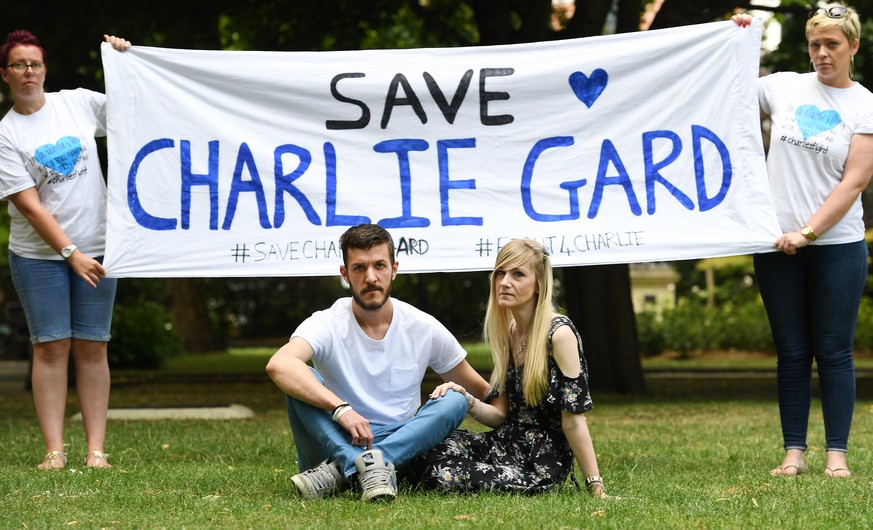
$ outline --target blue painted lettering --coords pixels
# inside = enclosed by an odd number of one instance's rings
[[[385,228],[399,228],[426,227],[430,225],[430,220],[424,217],[411,216],[411,174],[409,158],[409,151],[426,151],[430,145],[424,140],[418,139],[401,139],[399,140],[388,140],[377,143],[374,147],[374,151],[381,153],[396,153],[398,160],[401,189],[402,215],[398,217],[382,219],[377,223]]]
[[[483,217],[451,217],[449,211],[449,191],[456,189],[476,189],[475,179],[451,180],[449,176],[448,149],[457,148],[475,148],[476,144],[475,138],[453,140],[441,140],[437,142],[438,160],[440,181],[440,198],[442,225],[447,226],[467,225],[482,226]]]

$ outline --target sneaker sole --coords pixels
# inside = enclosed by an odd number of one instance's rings
[[[377,502],[390,502],[396,499],[397,494],[390,486],[382,486],[384,487],[374,488],[367,492],[362,497],[362,501]]]

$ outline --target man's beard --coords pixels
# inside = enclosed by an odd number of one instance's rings
[[[382,308],[388,300],[390,295],[391,287],[390,285],[383,289],[372,289],[375,291],[384,291],[384,297],[379,301],[369,303],[365,303],[361,295],[353,291],[352,294],[353,299],[359,307],[366,311],[376,311]],[[364,293],[368,292],[366,289]]]

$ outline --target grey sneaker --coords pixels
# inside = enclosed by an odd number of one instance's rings
[[[355,459],[355,463],[358,473],[360,486],[363,491],[362,501],[374,501],[378,500],[393,501],[397,495],[396,473],[392,463],[385,464],[383,453],[377,449],[372,449],[364,452]]]
[[[291,477],[291,481],[295,486],[298,494],[305,498],[310,500],[319,499],[332,494],[338,492],[348,489],[349,485],[342,471],[336,463],[325,460],[317,466],[297,474]]]

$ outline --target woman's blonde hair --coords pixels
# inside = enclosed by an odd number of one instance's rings
[[[806,24],[806,35],[808,36],[810,29],[817,28],[837,27],[841,29],[847,38],[850,44],[857,40],[860,40],[861,26],[858,14],[856,10],[841,3],[830,3],[822,7],[812,10],[815,14],[809,18]],[[846,7],[846,12],[842,17],[836,18],[832,18],[827,14],[827,10],[833,7]]]
[[[531,265],[535,273],[537,288],[535,310],[527,331],[527,351],[523,371],[523,392],[526,402],[535,407],[544,397],[548,388],[548,338],[552,317],[556,310],[553,298],[553,277],[549,256],[538,242],[528,239],[513,239],[501,249],[497,256],[494,269],[490,276],[490,294],[487,307],[484,329],[484,339],[490,348],[494,364],[490,382],[492,387],[504,394],[508,364],[511,360],[511,327],[513,323],[510,311],[499,307],[497,303],[496,274],[498,270],[507,270],[525,265]]]

